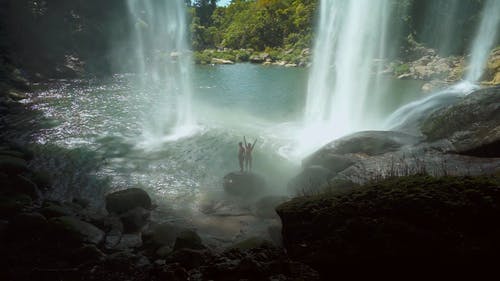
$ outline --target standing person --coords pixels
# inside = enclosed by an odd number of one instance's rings
[[[252,152],[254,148],[257,141],[257,139],[256,138],[253,144],[249,143],[247,144],[245,136],[244,135],[245,151],[245,162],[246,170],[249,172],[251,172],[252,168]]]
[[[239,160],[240,172],[243,172],[244,168],[245,152],[245,148],[243,146],[242,142],[239,142],[238,160]]]

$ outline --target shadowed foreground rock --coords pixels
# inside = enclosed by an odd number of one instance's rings
[[[500,259],[500,178],[484,176],[478,177],[450,177],[434,178],[426,176],[413,176],[391,179],[371,184],[342,193],[296,198],[279,206],[277,211],[283,222],[283,241],[290,258],[306,263],[320,272],[325,280],[355,266],[360,268],[375,267],[381,269],[388,265],[395,271],[400,267],[427,270],[434,266],[467,264],[473,266]]]
[[[119,191],[106,195],[106,208],[109,213],[114,213],[119,214],[124,213],[133,209],[139,207],[146,209],[151,209],[151,200],[148,194],[143,190],[139,188],[131,188]]]

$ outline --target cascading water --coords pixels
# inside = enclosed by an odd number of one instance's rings
[[[500,1],[496,0],[488,0],[484,7],[482,18],[477,34],[472,47],[471,57],[469,63],[469,68],[465,77],[465,80],[471,82],[477,82],[482,76],[490,51],[498,38],[497,35],[500,28]]]
[[[491,49],[498,39],[497,37],[500,21],[500,1],[494,0],[488,0],[485,4],[483,8],[482,18],[478,28],[477,34],[472,46],[471,57],[469,61],[469,66],[463,81],[444,90],[438,92],[426,98],[413,102],[402,107],[389,116],[386,122],[386,128],[396,130],[403,131],[414,134],[419,134],[419,123],[427,116],[438,109],[458,101],[461,97],[470,93],[479,87],[476,83],[478,82],[482,75]]]
[[[305,123],[306,131],[303,135],[312,135],[316,137],[314,146],[338,136],[374,125],[367,116],[375,116],[378,108],[372,105],[370,101],[383,91],[383,87],[374,72],[374,61],[384,56],[386,37],[391,8],[390,1],[386,0],[379,1],[365,0],[353,1],[331,0],[322,0],[320,4],[320,15],[316,43],[315,41],[313,64],[309,79],[305,112]],[[311,146],[310,139],[304,146]]]
[[[193,132],[195,122],[191,107],[192,85],[191,81],[192,65],[186,29],[187,25],[185,11],[185,1],[179,0],[128,0],[127,5],[131,16],[132,34],[130,41],[131,48],[134,52],[133,63],[141,79],[141,85],[139,90],[145,93],[154,95],[151,109],[144,118],[144,137],[149,141],[160,141],[174,139],[188,135]]]

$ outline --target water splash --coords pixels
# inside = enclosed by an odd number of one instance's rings
[[[195,130],[195,120],[191,106],[192,92],[191,76],[192,72],[192,63],[188,40],[185,4],[183,0],[164,0],[160,1],[146,0],[126,0],[130,15],[130,21],[133,26],[130,43],[134,52],[133,56],[136,71],[140,76],[140,90],[145,95],[153,95],[150,111],[145,114],[144,129],[143,137],[148,140],[174,140],[192,134]]]
[[[344,134],[372,126],[373,122],[366,116],[374,116],[380,108],[372,105],[370,100],[382,92],[384,88],[379,80],[379,76],[373,75],[375,71],[373,64],[375,60],[384,56],[388,23],[391,13],[390,1],[386,0],[379,1],[365,0],[352,1],[332,0],[322,0],[320,4],[319,28],[314,50],[313,65],[308,83],[307,98],[304,116],[305,128],[301,135],[305,137],[303,147],[316,146],[326,141]],[[311,135],[315,136],[313,141]]]
[[[384,127],[389,130],[394,130],[416,135],[420,135],[420,124],[431,114],[439,109],[451,104],[455,103],[460,100],[463,96],[468,94],[479,88],[476,84],[464,81],[437,92],[424,98],[407,104],[401,107],[389,116],[386,121]]]
[[[465,77],[465,80],[472,82],[477,82],[482,76],[490,51],[495,43],[498,39],[497,35],[500,28],[500,1],[496,0],[488,0],[484,7],[481,22],[478,29],[477,34],[472,47],[471,57],[469,63],[469,68]]]

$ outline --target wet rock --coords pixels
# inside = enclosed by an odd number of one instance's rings
[[[145,209],[141,207],[137,207],[124,213],[120,215],[120,219],[123,224],[123,229],[124,233],[131,233],[140,231],[148,222],[150,217],[150,211]]]
[[[119,191],[106,195],[106,208],[109,213],[113,213],[120,214],[124,213],[133,209],[139,207],[146,209],[151,209],[152,206],[150,197],[145,191],[139,188],[132,188],[124,190]]]
[[[48,218],[58,217],[65,216],[72,216],[76,214],[70,209],[54,202],[46,202],[40,211],[42,214]]]
[[[232,172],[224,176],[223,181],[223,186],[225,190],[228,194],[239,196],[256,196],[261,194],[266,188],[266,184],[264,179],[260,176],[254,173],[248,173]]]
[[[419,139],[413,136],[403,133],[388,131],[362,131],[347,136],[334,141],[326,145],[318,151],[309,157],[304,161],[306,165],[318,164],[329,168],[341,170],[350,164],[349,159],[341,158],[334,158],[331,162],[324,158],[329,158],[330,156],[352,154],[373,156],[383,154],[389,152],[396,151],[405,145],[418,143]],[[342,163],[337,164],[338,160]]]
[[[191,279],[189,279],[189,275],[188,273],[184,267],[182,267],[180,263],[173,263],[165,265],[164,265],[160,267],[160,268],[156,270],[155,275],[161,280],[182,281],[186,281]]]
[[[171,254],[173,250],[172,247],[168,246],[169,245],[165,245],[157,249],[155,253],[158,257],[162,258],[166,257],[170,254]]]
[[[72,242],[98,244],[104,239],[104,232],[93,225],[89,223],[80,220],[74,217],[68,216],[59,217],[50,219],[49,221],[55,232],[59,237],[70,240]]]
[[[0,171],[9,175],[15,175],[19,174],[28,170],[27,163],[24,159],[7,155],[0,155]]]
[[[296,176],[289,181],[288,185],[288,189],[295,194],[313,194],[322,191],[324,187],[328,182],[328,180],[334,176],[334,173],[328,169],[322,166],[317,165],[313,165],[305,168]]]
[[[90,204],[90,200],[89,200],[85,198],[73,198],[72,202],[78,205],[82,208],[84,209],[88,207]]]
[[[207,262],[211,257],[210,251],[205,250],[198,250],[194,249],[182,248],[171,253],[166,259],[166,263],[179,263],[184,267],[189,270],[200,266]]]
[[[423,121],[421,129],[424,135],[431,141],[442,139],[446,139],[451,142],[456,152],[467,154],[467,151],[484,150],[484,153],[479,153],[491,157],[500,157],[500,149],[495,149],[496,145],[490,145],[500,141],[500,86],[496,87],[482,89],[470,94],[463,98],[457,103],[437,112],[431,115]],[[490,147],[490,149],[481,149],[482,146]],[[490,153],[487,152],[491,149]]]
[[[41,194],[36,185],[36,184],[26,177],[19,175],[13,175],[8,178],[8,180],[4,181],[5,185],[2,187],[2,191],[6,192],[10,194],[25,194],[29,196],[33,199],[40,198]]]
[[[233,245],[228,248],[231,249],[235,249],[243,251],[258,248],[265,246],[272,246],[272,243],[269,241],[260,237],[250,237]]]
[[[140,234],[123,234],[120,238],[118,244],[116,244],[113,248],[113,249],[124,250],[131,248],[138,248],[142,246],[143,242],[142,243],[142,238]]]
[[[0,218],[9,218],[17,214],[21,213],[28,207],[32,205],[32,199],[28,195],[24,194],[10,194],[7,196],[0,196]]]
[[[151,244],[152,243],[159,246],[163,246],[165,245],[173,247],[177,236],[184,230],[180,227],[170,223],[163,223],[152,227],[150,235]]]
[[[33,231],[38,233],[44,231],[47,226],[48,222],[46,218],[42,214],[34,212],[35,213],[22,213],[13,217],[9,224],[9,231],[16,235],[22,235],[24,236],[29,235],[33,235]]]
[[[490,54],[490,56],[487,64],[487,68],[485,72],[484,79],[484,80],[488,81],[487,83],[491,85],[496,85],[500,84],[500,48],[496,47]]]
[[[93,263],[97,263],[101,261],[105,258],[105,254],[94,245],[92,244],[87,244],[72,251],[71,256],[70,255],[72,261],[76,264],[81,264],[89,262]]]
[[[191,230],[185,230],[181,232],[180,232],[176,238],[175,242],[174,247],[173,246],[174,251],[185,248],[188,249],[195,249],[197,250],[202,249],[206,249],[206,247],[202,244],[202,240],[198,234],[195,231]]]
[[[255,205],[255,209],[254,213],[258,216],[264,218],[276,218],[277,216],[276,211],[275,213],[275,208],[282,203],[288,200],[290,198],[283,196],[267,196],[258,200]]]

